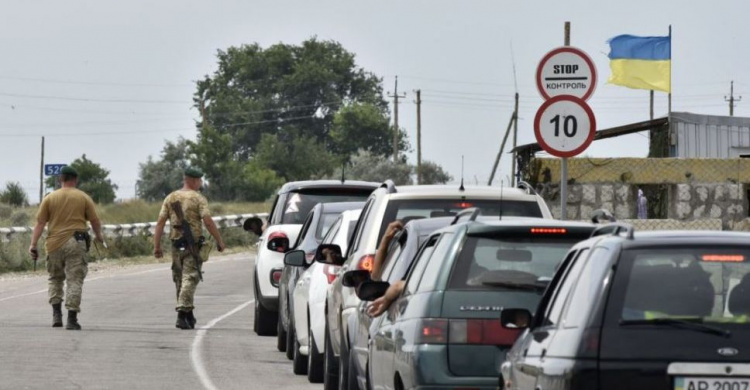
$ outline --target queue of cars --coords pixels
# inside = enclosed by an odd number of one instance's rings
[[[555,221],[543,200],[527,185],[504,190],[447,186],[398,186],[386,181],[358,203],[341,204],[345,210],[316,241],[318,246],[285,247],[285,273],[301,275],[284,289],[286,312],[275,325],[288,336],[279,346],[293,361],[293,371],[328,389],[589,389],[632,388],[657,389],[749,389],[750,385],[750,234],[664,232],[636,233],[629,225]],[[317,213],[329,206],[317,205]]]

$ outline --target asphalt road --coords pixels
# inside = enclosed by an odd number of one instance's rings
[[[308,384],[306,377],[293,375],[289,361],[275,349],[275,337],[259,337],[252,332],[253,302],[250,268],[252,259],[247,253],[213,258],[204,265],[204,282],[197,288],[195,313],[198,321],[195,331],[175,329],[174,289],[168,264],[146,265],[90,272],[84,284],[82,311],[78,318],[84,330],[78,332],[51,327],[51,307],[47,302],[45,273],[21,279],[0,280],[0,389],[295,389],[319,389],[323,386]]]

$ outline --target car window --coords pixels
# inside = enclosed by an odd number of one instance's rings
[[[307,219],[305,220],[303,225],[301,229],[293,246],[293,248],[298,248],[299,244],[303,242],[305,237],[310,229],[312,222],[314,219],[314,213],[310,213]]]
[[[389,202],[379,231],[378,240],[381,239],[389,223],[395,220],[452,216],[467,208],[475,207],[479,208],[483,216],[499,216],[501,209],[504,216],[542,217],[541,209],[536,201],[501,201],[489,199],[475,200],[469,199],[463,200],[452,198],[454,199],[394,199]]]
[[[274,204],[273,211],[271,218],[271,224],[280,224],[282,220],[283,214],[283,209],[282,205],[286,203],[286,200],[289,194],[287,193],[283,193],[278,196]]]
[[[329,188],[325,189],[308,189],[290,193],[287,198],[283,208],[281,224],[299,224],[303,223],[306,216],[313,208],[316,204],[321,203],[351,202],[362,201],[368,198],[371,190],[358,189],[354,188]]]
[[[365,205],[359,219],[356,223],[355,227],[354,232],[351,239],[349,240],[347,256],[351,253],[355,252],[359,247],[359,243],[362,232],[365,226],[365,223],[368,219],[373,205],[375,200],[374,198],[370,198]]]
[[[566,236],[545,235],[535,236],[467,237],[452,271],[448,289],[500,289],[509,288],[507,284],[543,285],[551,280],[557,268],[571,247],[577,243],[578,238]],[[541,294],[542,289],[536,293]]]
[[[331,226],[323,238],[321,242],[321,243],[325,244],[329,244],[333,242],[333,240],[338,233],[342,225],[342,218],[340,214],[339,216]]]
[[[381,280],[389,280],[390,275],[396,263],[405,260],[400,258],[400,256],[403,252],[404,245],[405,245],[408,238],[408,232],[404,230],[393,239],[389,246],[387,254],[382,266],[383,271],[381,273]]]
[[[327,232],[330,227],[337,219],[340,215],[340,213],[324,213],[319,218],[316,230],[315,235],[316,240],[320,241],[325,233]]]
[[[573,328],[581,326],[587,319],[596,295],[600,293],[605,275],[609,270],[609,260],[610,252],[607,248],[601,247],[597,247],[592,250],[587,263],[584,267],[572,293],[563,321],[564,328]]]
[[[429,258],[432,253],[439,238],[439,235],[435,235],[430,237],[421,250],[412,264],[407,281],[405,291],[410,294],[415,293],[425,267]]]
[[[417,292],[425,292],[432,291],[435,289],[439,272],[445,263],[445,258],[451,247],[454,235],[453,233],[444,233],[436,245],[431,256],[426,262],[427,263],[422,274],[421,280],[417,288]]]
[[[750,251],[743,248],[719,247],[695,247],[680,249],[652,249],[632,250],[623,253],[623,260],[629,267],[625,267],[623,274],[627,281],[624,292],[624,300],[621,311],[621,320],[636,320],[660,318],[689,318],[704,322],[727,323],[750,323]]]
[[[572,265],[568,268],[567,272],[556,291],[545,315],[545,321],[544,325],[550,325],[555,326],[558,324],[563,309],[571,290],[578,280],[582,270],[588,258],[589,249],[585,248],[578,253]]]

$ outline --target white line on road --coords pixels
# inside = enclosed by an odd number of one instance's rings
[[[256,301],[253,299],[242,304],[230,311],[219,317],[214,319],[197,331],[192,346],[190,354],[193,367],[205,389],[210,390],[217,390],[217,387],[213,384],[203,363],[203,360],[201,354],[201,346],[203,339],[207,332],[211,328],[221,321],[240,311]]]

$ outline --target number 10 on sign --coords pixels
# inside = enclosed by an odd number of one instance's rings
[[[572,157],[582,153],[592,142],[595,134],[596,124],[593,112],[586,102],[579,98],[568,95],[560,95],[547,100],[540,108],[535,116],[534,125],[535,135],[540,147],[552,155],[563,158]]]

